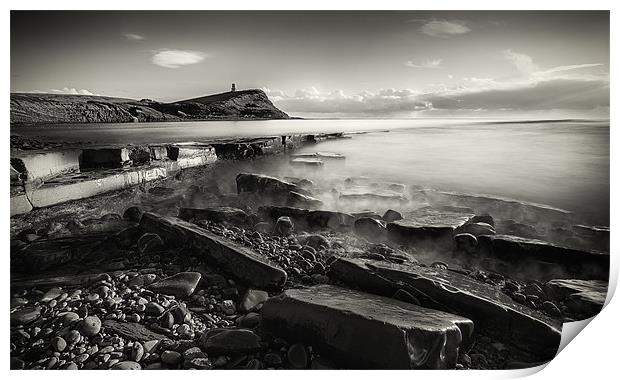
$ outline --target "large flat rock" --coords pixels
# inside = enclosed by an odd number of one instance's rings
[[[546,294],[556,300],[565,303],[571,312],[586,318],[596,315],[603,307],[607,296],[608,282],[606,281],[589,280],[567,279],[555,279],[547,282],[544,287]]]
[[[539,279],[544,281],[560,277],[571,277],[581,279],[590,279],[607,280],[609,276],[609,266],[610,260],[608,254],[587,252],[559,246],[539,240],[523,238],[509,235],[487,235],[478,237],[479,253],[485,257],[509,263],[515,273],[521,272],[534,275]]]
[[[424,306],[458,314],[473,320],[478,331],[483,331],[507,340],[520,347],[537,353],[552,352],[553,356],[558,347],[561,337],[559,321],[553,320],[534,310],[515,302],[498,288],[475,280],[470,277],[451,271],[426,267],[403,265],[360,259],[339,258],[331,265],[330,276],[363,290],[390,297],[397,289],[404,289],[417,297]]]
[[[241,173],[237,175],[236,180],[237,189],[238,193],[248,192],[253,193],[258,193],[273,196],[287,196],[290,191],[292,191],[303,194],[307,194],[307,192],[294,184],[269,176],[260,174],[246,173]]]
[[[10,216],[22,214],[29,212],[33,209],[32,205],[25,194],[17,194],[15,195],[11,195],[10,200]]]
[[[24,152],[18,153],[11,157],[11,165],[22,174],[25,174],[26,180],[30,182],[35,181],[41,181],[61,174],[78,171],[80,167],[80,158],[81,150],[73,149],[50,151],[44,151]]]
[[[219,267],[228,274],[240,281],[261,289],[279,289],[285,282],[287,277],[285,271],[277,267],[263,256],[246,247],[214,234],[196,225],[177,218],[162,216],[152,213],[144,213],[139,224],[143,230],[156,233],[163,238],[168,245],[185,245],[194,249],[199,253],[209,262]]]
[[[350,230],[353,226],[355,219],[352,215],[345,213],[323,210],[311,210],[300,208],[284,206],[261,206],[258,210],[259,215],[276,220],[283,216],[291,217],[297,229],[319,230],[322,229],[345,230]]]
[[[404,214],[402,219],[392,222],[387,225],[388,233],[389,238],[401,243],[415,245],[426,245],[438,248],[444,250],[450,250],[453,246],[453,236],[456,230],[461,227],[466,223],[474,216],[473,214],[454,211],[439,210],[430,208],[425,208]]]
[[[103,329],[109,333],[116,334],[130,340],[134,341],[143,342],[153,340],[163,340],[168,338],[166,336],[152,331],[142,324],[130,322],[120,322],[113,320],[104,320],[102,325]]]
[[[456,315],[425,308],[393,299],[329,285],[322,285],[303,289],[289,289],[279,296],[270,298],[262,307],[263,328],[277,336],[283,336],[292,341],[296,340],[311,344],[337,361],[344,367],[355,368],[410,369],[415,368],[428,368],[433,369],[454,368],[460,348],[467,349],[470,344],[474,326],[470,320]]]

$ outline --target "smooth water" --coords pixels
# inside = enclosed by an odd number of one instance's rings
[[[469,119],[417,119],[413,120],[301,120],[110,124],[92,124],[14,128],[11,133],[45,137],[52,140],[104,143],[162,143],[203,140],[242,136],[263,136],[301,133],[366,131],[366,134],[355,134],[349,139],[330,140],[311,147],[305,147],[301,151],[333,151],[347,156],[344,164],[327,166],[337,174],[349,176],[363,175],[410,185],[420,185],[448,191],[490,195],[549,205],[580,213],[591,223],[609,225],[609,121],[560,121],[516,122],[484,121]]]

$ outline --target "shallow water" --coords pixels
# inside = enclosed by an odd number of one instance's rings
[[[609,225],[609,122],[591,121],[492,122],[467,119],[420,119],[416,120],[293,120],[261,121],[70,125],[11,129],[13,133],[45,137],[52,140],[75,141],[89,141],[97,143],[145,143],[190,141],[240,136],[261,136],[299,133],[367,131],[369,133],[352,135],[352,139],[330,140],[315,146],[303,148],[300,152],[327,151],[342,153],[346,158],[345,162],[329,163],[321,170],[324,177],[366,176],[411,185],[417,185],[449,191],[490,195],[550,205],[578,213],[584,221],[595,224]]]

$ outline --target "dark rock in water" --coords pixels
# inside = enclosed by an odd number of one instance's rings
[[[354,228],[356,233],[369,239],[374,240],[382,240],[385,238],[387,231],[385,227],[385,222],[372,218],[367,217],[363,217],[356,220],[354,224]]]
[[[149,289],[155,292],[169,295],[173,295],[176,297],[181,298],[190,296],[196,288],[201,278],[201,274],[197,272],[182,272],[161,280],[150,285]]]
[[[289,192],[293,191],[302,194],[308,194],[305,190],[291,183],[280,180],[274,177],[258,174],[242,173],[236,176],[237,193],[250,192],[264,193],[268,195],[282,195],[287,196]]]
[[[193,248],[209,262],[218,266],[226,273],[238,280],[254,287],[264,289],[278,289],[285,283],[287,276],[285,271],[277,267],[264,257],[246,247],[219,236],[195,225],[176,218],[160,216],[152,213],[145,213],[141,220],[140,226],[146,231],[155,232],[162,236],[167,244],[179,246],[185,245]]]
[[[476,237],[469,233],[461,233],[454,236],[454,239],[457,251],[462,251],[471,254],[477,253],[477,247],[478,243]]]
[[[284,180],[302,188],[305,189],[313,188],[314,186],[314,182],[308,179],[303,178],[289,177],[284,177]]]
[[[41,309],[38,307],[27,307],[22,309],[21,309],[10,314],[10,322],[11,326],[20,325],[26,325],[38,319],[41,315]]]
[[[164,243],[160,236],[154,233],[145,233],[138,239],[137,244],[138,249],[141,254],[146,254],[159,251],[163,249]]]
[[[402,215],[398,212],[394,210],[390,209],[388,210],[387,210],[383,216],[383,219],[388,223],[402,219],[403,219]]]
[[[179,214],[179,218],[187,221],[202,220],[209,220],[216,223],[226,222],[237,225],[245,225],[248,221],[248,215],[243,210],[236,208],[223,206],[223,207],[204,208],[200,209],[194,208],[181,208]]]
[[[406,214],[403,219],[392,222],[387,225],[388,233],[388,237],[398,242],[406,244],[423,245],[428,245],[443,250],[451,250],[454,245],[453,240],[453,236],[456,230],[464,225],[474,215],[443,211],[440,211],[429,208],[423,208]]]
[[[288,206],[305,208],[314,209],[321,207],[323,204],[323,202],[313,197],[296,192],[292,191],[288,193],[286,203]]]
[[[338,258],[331,266],[330,276],[351,285],[359,287],[363,290],[386,296],[392,296],[396,290],[403,288],[418,298],[422,306],[458,314],[471,319],[475,323],[477,328],[508,341],[521,348],[544,355],[547,350],[556,352],[561,338],[560,323],[536,311],[515,302],[509,297],[492,286],[456,272],[416,266],[409,266],[357,259]]]
[[[292,234],[294,229],[294,227],[293,223],[289,217],[283,216],[277,219],[275,226],[275,233],[281,236],[288,236]]]
[[[496,233],[495,229],[489,224],[482,222],[470,222],[457,229],[457,233],[468,233],[473,235],[477,237],[483,235],[495,235]]]
[[[105,319],[102,325],[106,332],[118,335],[132,341],[147,342],[152,341],[160,341],[168,338],[166,336],[152,331],[140,323],[126,322],[120,322],[113,320]],[[146,342],[145,344],[145,352],[150,352],[146,348]]]
[[[454,368],[460,348],[466,349],[472,342],[473,324],[470,320],[455,315],[423,308],[397,300],[328,285],[321,285],[303,289],[289,289],[279,296],[270,298],[262,308],[263,327],[268,331],[294,341],[303,341],[316,347],[346,367],[403,369],[420,368]]]
[[[327,228],[339,231],[348,231],[353,225],[355,219],[352,215],[344,213],[338,212],[319,210],[311,210],[291,207],[275,206],[263,206],[259,207],[259,214],[274,221],[283,216],[290,217],[298,228],[304,230],[327,229]]]
[[[585,317],[590,317],[596,315],[602,308],[606,299],[608,284],[606,281],[567,279],[555,279],[547,282],[544,286],[546,294],[553,299],[557,301],[564,302],[572,313]]]
[[[579,279],[594,279],[607,280],[609,275],[609,255],[593,253],[557,246],[543,241],[507,235],[483,235],[478,238],[479,246],[479,253],[488,258],[498,260],[512,264],[510,272],[517,275],[520,270],[530,275],[535,273],[539,280],[546,281],[563,273]]]
[[[212,329],[203,333],[200,339],[204,351],[209,355],[230,355],[235,354],[257,352],[260,348],[260,337],[250,330],[242,329]]]

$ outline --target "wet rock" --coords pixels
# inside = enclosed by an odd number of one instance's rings
[[[41,309],[38,307],[26,307],[10,314],[10,320],[11,326],[20,325],[26,325],[38,319],[41,315]]]
[[[288,193],[286,200],[286,205],[288,206],[304,208],[311,209],[315,209],[320,208],[323,204],[323,202],[316,198],[293,191]]]
[[[209,355],[230,355],[235,354],[257,352],[260,348],[260,337],[250,330],[242,329],[211,329],[202,334],[201,339],[201,344],[205,352]]]
[[[245,225],[248,221],[248,215],[242,210],[237,208],[221,206],[223,207],[201,208],[181,208],[179,214],[179,218],[187,221],[208,220],[217,223],[227,222],[236,225]]]
[[[59,287],[54,287],[46,292],[41,298],[39,301],[43,303],[44,303],[48,302],[57,298],[63,293],[62,289],[58,288]]]
[[[477,237],[483,235],[495,235],[496,233],[494,227],[486,223],[480,222],[472,223],[471,221],[458,229],[458,233],[469,233]]]
[[[122,361],[115,364],[110,368],[113,370],[140,370],[142,369],[139,363],[138,363],[134,361]]]
[[[477,252],[477,248],[478,244],[477,238],[473,235],[469,233],[461,233],[454,236],[455,244],[457,251],[465,252],[469,254],[473,254]]]
[[[67,346],[67,344],[65,340],[61,337],[59,336],[55,336],[57,337],[52,338],[50,342],[50,344],[53,350],[59,352],[63,352]]]
[[[241,173],[236,178],[237,189],[238,193],[248,192],[255,193],[261,193],[269,195],[282,195],[287,196],[290,191],[293,191],[302,194],[307,194],[307,192],[301,188],[291,183],[280,180],[274,177],[259,174]]]
[[[390,209],[386,211],[383,216],[383,220],[384,220],[388,223],[402,219],[403,219],[402,214],[397,211]]]
[[[338,212],[322,210],[313,210],[284,206],[260,206],[257,213],[266,219],[275,220],[283,216],[288,217],[294,222],[298,229],[305,230],[314,230],[331,229],[339,231],[347,231],[351,229],[355,220],[353,216],[349,214]]]
[[[329,285],[320,285],[304,289],[289,289],[279,296],[270,298],[262,308],[263,328],[267,331],[294,341],[301,341],[309,343],[321,350],[329,351],[335,360],[348,367],[365,368],[454,368],[460,347],[465,348],[470,345],[473,331],[473,323],[467,319],[450,314],[423,308],[400,301]],[[410,354],[423,351],[425,355]],[[360,331],[368,332],[360,335]]]
[[[253,289],[249,289],[244,295],[240,303],[242,311],[247,312],[255,310],[255,309],[269,298],[268,293],[264,291],[260,290]]]
[[[137,243],[138,250],[141,254],[145,254],[159,251],[164,248],[164,243],[160,236],[154,233],[144,233],[139,239]]]
[[[140,362],[142,359],[144,355],[145,351],[143,345],[139,342],[134,342],[131,352],[131,360],[136,362]]]
[[[88,316],[80,323],[79,330],[80,334],[89,337],[91,337],[99,333],[102,324],[100,319],[95,316]]]
[[[143,213],[143,212],[139,207],[133,206],[125,210],[123,214],[123,219],[133,222],[134,222],[138,223]]]
[[[159,316],[164,313],[165,309],[164,307],[159,304],[155,302],[150,302],[146,304],[145,313],[148,316]]]
[[[385,222],[372,218],[368,217],[364,217],[356,220],[354,224],[354,228],[356,233],[369,239],[374,240],[380,240],[384,239],[387,231],[385,227]]]
[[[468,276],[456,272],[416,266],[410,266],[358,259],[338,258],[331,266],[330,275],[343,282],[380,295],[391,296],[399,289],[406,285],[405,289],[418,298],[422,306],[456,313],[472,320],[478,328],[483,329],[487,333],[508,341],[521,348],[542,354],[547,350],[557,350],[561,338],[559,322],[514,301],[507,295],[497,290],[495,286],[480,282]]]
[[[186,244],[195,249],[201,257],[220,267],[225,273],[242,282],[261,289],[279,288],[285,283],[287,276],[285,272],[257,253],[242,245],[216,235],[209,231],[176,218],[165,217],[150,213],[145,213],[141,220],[141,227],[147,231],[158,232],[163,236],[165,241],[171,244]]]
[[[161,354],[161,358],[162,362],[163,362],[170,365],[175,365],[180,363],[182,356],[181,354],[175,351],[167,350]]]
[[[149,289],[155,292],[173,296],[181,298],[190,296],[196,288],[201,278],[201,274],[197,272],[182,272],[154,283],[149,286]]]
[[[495,225],[495,224],[494,220],[492,216],[488,214],[480,214],[472,217],[469,221],[469,223],[485,223],[493,227],[494,229]]]
[[[288,236],[292,234],[294,229],[294,227],[293,223],[289,217],[287,217],[283,216],[278,218],[275,225],[275,233],[281,236]]]
[[[555,276],[560,271],[579,279],[596,280],[607,280],[609,273],[609,255],[586,252],[558,246],[538,240],[528,239],[506,235],[483,235],[478,238],[479,246],[479,253],[486,257],[510,264],[510,275],[518,276],[519,272],[526,273],[530,276],[535,273],[538,279],[547,281],[550,276]]]

